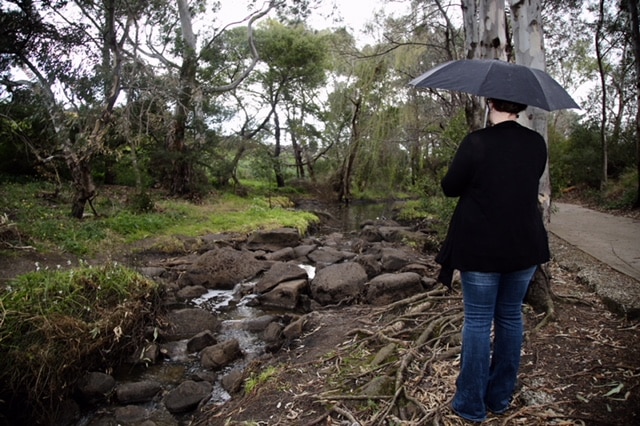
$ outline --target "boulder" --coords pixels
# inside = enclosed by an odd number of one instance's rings
[[[162,389],[161,385],[155,381],[143,381],[139,382],[125,383],[119,385],[116,390],[116,396],[119,402],[123,404],[130,404],[151,401]]]
[[[266,260],[277,261],[286,261],[291,260],[296,258],[295,250],[291,247],[286,247],[271,253],[267,253],[263,256]]]
[[[354,262],[347,262],[328,266],[318,271],[310,286],[313,299],[323,305],[333,304],[346,301],[352,301],[360,296],[363,285],[368,279],[367,274],[363,267],[359,264]]]
[[[405,250],[388,247],[381,249],[381,262],[383,270],[391,272],[399,270],[413,261],[410,254]]]
[[[174,310],[167,313],[166,320],[170,326],[163,330],[161,334],[164,339],[171,341],[187,339],[203,331],[208,330],[215,333],[219,326],[219,320],[210,312],[197,308],[183,308],[185,309]]]
[[[213,334],[208,330],[206,330],[197,334],[187,341],[187,352],[190,353],[198,352],[206,347],[211,346],[217,343],[217,340]]]
[[[270,266],[267,261],[259,260],[249,251],[238,250],[228,247],[221,247],[223,248],[208,251],[201,255],[180,277],[178,281],[181,287],[192,285],[196,286],[199,285],[211,289],[223,289],[230,290],[238,283],[245,280],[251,279]]]
[[[210,369],[219,369],[225,367],[238,358],[242,356],[242,354],[239,343],[235,338],[206,348],[201,351],[200,360],[202,367]]]
[[[116,383],[114,378],[110,375],[99,372],[89,372],[79,379],[77,386],[81,399],[88,402],[93,403],[105,400],[114,388]]]
[[[389,273],[380,275],[371,280],[365,287],[366,299],[368,303],[375,305],[385,305],[419,293],[423,291],[420,275],[413,272],[404,272],[406,273],[391,274]]]
[[[210,396],[212,389],[212,385],[207,382],[197,382],[188,380],[183,382],[165,396],[164,401],[165,406],[170,413],[181,413],[195,409],[202,400]]]
[[[307,256],[313,263],[321,265],[328,265],[337,263],[342,261],[346,259],[350,259],[355,258],[356,254],[352,252],[345,252],[332,247],[323,246],[317,249],[307,255]]]
[[[252,250],[263,250],[273,252],[286,247],[293,247],[298,245],[300,241],[300,235],[297,229],[291,228],[278,228],[280,229],[268,230],[260,230],[252,233],[247,240],[247,247]]]
[[[254,293],[265,293],[271,290],[281,283],[286,281],[307,278],[307,272],[297,264],[278,262],[274,264],[270,268],[257,283],[254,289]]]
[[[294,310],[298,305],[299,300],[302,293],[308,291],[308,280],[305,278],[284,282],[279,284],[272,290],[265,294],[261,295],[259,299],[262,306],[280,309]]]
[[[176,293],[176,298],[180,300],[187,300],[197,298],[208,292],[208,291],[204,286],[200,285],[190,285],[180,289]]]
[[[123,407],[117,407],[114,411],[114,415],[116,424],[126,424],[124,425],[133,424],[138,424],[148,419],[149,414],[148,410],[140,406],[130,405]]]

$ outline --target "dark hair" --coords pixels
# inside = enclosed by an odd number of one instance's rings
[[[486,99],[491,102],[494,108],[498,111],[516,114],[526,109],[527,105],[519,103],[503,100],[491,98]]]

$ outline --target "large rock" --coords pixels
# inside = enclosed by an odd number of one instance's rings
[[[307,257],[313,262],[318,265],[328,265],[340,262],[346,259],[350,259],[355,258],[356,254],[352,252],[347,252],[336,249],[336,248],[324,246],[317,249],[307,255]]]
[[[311,291],[313,299],[323,305],[333,304],[346,301],[351,301],[359,297],[364,284],[368,279],[367,274],[363,267],[359,264],[354,262],[348,262],[328,266],[318,271],[311,283]]]
[[[116,383],[114,378],[110,375],[99,372],[87,372],[78,382],[77,387],[81,398],[85,401],[93,403],[106,399],[109,394],[111,393],[114,388]]]
[[[218,369],[223,368],[242,356],[242,354],[239,343],[235,338],[206,348],[201,351],[200,360],[202,367],[212,369]]]
[[[262,230],[252,233],[247,240],[247,246],[252,250],[262,250],[274,252],[286,247],[293,247],[298,245],[300,241],[300,235],[297,229],[291,228],[278,228],[280,229],[268,230]]]
[[[295,264],[278,262],[271,266],[271,267],[257,283],[254,289],[254,293],[265,293],[271,290],[281,283],[287,281],[307,278],[307,271]]]
[[[247,251],[238,250],[228,247],[208,251],[201,255],[180,277],[179,282],[181,287],[190,286],[201,286],[211,289],[232,289],[239,282],[253,278],[259,273],[269,267],[270,263],[265,261],[256,259],[252,253]]]
[[[194,308],[186,308],[168,312],[165,319],[169,322],[169,327],[163,330],[162,337],[169,341],[173,341],[187,339],[201,332],[208,330],[215,333],[219,326],[219,320],[211,313],[202,309]]]
[[[413,261],[412,256],[405,250],[398,249],[389,247],[384,247],[381,252],[381,262],[383,270],[391,272],[400,270],[401,269],[408,264]]]
[[[116,390],[116,394],[117,398],[120,403],[127,404],[151,401],[154,397],[157,394],[162,390],[161,385],[155,381],[143,381],[139,382],[125,383],[119,385]]]
[[[368,303],[376,305],[385,305],[419,293],[423,291],[420,274],[412,272],[406,272],[395,274],[383,274],[376,277],[369,282],[365,288],[366,299]]]
[[[183,382],[165,396],[164,401],[165,406],[170,413],[180,413],[192,410],[197,407],[200,402],[211,394],[212,386],[209,382],[197,382],[188,380]]]
[[[308,291],[308,280],[305,278],[284,282],[279,284],[272,290],[265,294],[261,295],[259,299],[262,306],[279,309],[294,310],[298,305],[302,294]]]

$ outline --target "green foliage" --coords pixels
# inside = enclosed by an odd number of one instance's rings
[[[596,189],[600,186],[602,170],[601,160],[602,156],[599,132],[595,125],[584,125],[575,123],[569,137],[565,139],[554,133],[550,133],[549,151],[551,180],[556,192],[559,188],[577,185],[585,186]]]
[[[624,173],[622,173],[619,179],[608,184],[602,196],[602,203],[606,208],[615,210],[622,209],[629,209],[633,207],[638,195],[638,173],[637,169],[628,168]]]
[[[141,194],[130,188],[120,187],[105,187],[94,202],[101,215],[80,220],[69,217],[67,210],[67,202],[71,196],[70,188],[65,188],[57,195],[50,184],[39,182],[0,184],[0,214],[7,214],[16,226],[23,240],[22,245],[30,244],[42,251],[56,249],[79,255],[91,255],[99,251],[104,254],[124,243],[132,243],[152,236],[157,237],[174,235],[193,236],[219,232],[248,232],[262,228],[295,227],[302,233],[306,232],[309,226],[320,219],[311,213],[292,210],[293,205],[282,191],[266,191],[253,197],[241,197],[231,194],[223,194],[207,198],[196,204],[184,200],[163,198],[161,193],[147,193]]]
[[[27,398],[35,407],[34,418],[55,412],[57,404],[74,389],[74,385],[82,373],[96,365],[113,366],[139,343],[144,327],[155,308],[158,297],[156,284],[130,269],[113,263],[97,267],[85,265],[70,270],[66,264],[55,270],[39,270],[19,276],[0,290],[0,308],[2,315],[0,331],[0,400],[9,397],[16,399]],[[102,357],[109,352],[108,360]]]
[[[273,366],[269,366],[264,370],[259,373],[260,374],[251,373],[250,377],[246,379],[244,389],[246,394],[249,394],[253,392],[260,386],[264,384],[278,374],[279,370]]]

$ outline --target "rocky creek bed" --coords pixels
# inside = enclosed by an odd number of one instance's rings
[[[49,420],[54,425],[214,425],[465,424],[448,410],[457,371],[458,330],[461,310],[459,292],[447,293],[434,281],[437,269],[429,249],[432,240],[428,231],[402,226],[392,221],[369,221],[357,232],[336,232],[302,239],[295,230],[287,229],[243,235],[211,235],[180,240],[181,252],[191,254],[170,256],[155,251],[161,243],[149,240],[126,260],[144,274],[165,286],[164,313],[147,331],[147,343],[118,371],[92,370],[79,379],[75,398],[64,402]],[[486,424],[548,424],[579,425],[636,424],[638,417],[640,378],[638,321],[611,313],[594,290],[594,270],[599,280],[624,280],[624,277],[552,236],[552,281],[557,293],[557,319],[540,331],[534,329],[541,315],[526,309],[527,327],[521,382],[512,408],[504,417],[490,417]],[[437,341],[419,341],[427,330],[438,323],[443,331]],[[273,377],[259,379],[261,373],[273,370]],[[248,391],[250,382],[258,383],[255,390]]]

